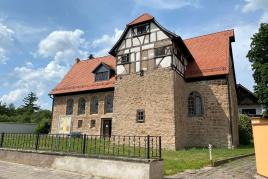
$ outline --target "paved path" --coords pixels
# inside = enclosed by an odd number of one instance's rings
[[[171,177],[164,177],[167,179],[246,179],[263,178],[261,177],[256,176],[255,157],[256,156],[251,156],[244,158],[240,159],[227,163],[217,167],[207,167],[199,170],[183,172]]]
[[[80,174],[70,172],[59,170],[55,170],[47,168],[43,168],[26,165],[13,163],[2,161],[0,161],[0,179],[98,179],[95,177],[82,175]]]

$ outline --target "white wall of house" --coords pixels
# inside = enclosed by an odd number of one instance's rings
[[[262,115],[263,109],[261,105],[239,105],[238,107],[240,115],[241,113],[242,115],[242,110],[245,109],[256,109],[256,115]]]

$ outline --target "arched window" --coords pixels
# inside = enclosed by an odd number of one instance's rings
[[[113,111],[113,96],[109,95],[110,96],[106,96],[105,99],[105,113],[112,113]]]
[[[199,116],[203,115],[203,108],[202,99],[201,95],[197,92],[193,91],[195,92],[191,92],[188,98],[188,115],[191,116]]]
[[[98,98],[99,97],[95,96],[91,99],[91,106],[90,110],[91,114],[97,114],[98,112],[98,105],[99,101],[98,103]]]
[[[78,115],[85,114],[86,100],[84,98],[80,98],[78,102]]]
[[[69,99],[67,100],[66,111],[66,115],[72,115],[73,113],[73,99]]]

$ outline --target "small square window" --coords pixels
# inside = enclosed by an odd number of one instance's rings
[[[137,121],[139,123],[144,123],[145,121],[145,111],[142,109],[141,109],[137,110],[136,122]]]
[[[129,61],[129,54],[124,54],[126,55],[121,56],[121,64],[125,64],[129,63],[130,59]]]
[[[81,128],[83,124],[83,120],[78,120],[78,128]]]
[[[165,46],[161,47],[155,48],[155,57],[159,57],[169,55],[171,55],[171,47],[169,46]]]
[[[91,120],[90,123],[90,128],[92,128],[96,126],[96,120]]]
[[[137,27],[137,35],[141,35],[146,33],[147,32],[146,29],[146,25],[141,26]]]

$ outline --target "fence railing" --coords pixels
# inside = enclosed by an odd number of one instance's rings
[[[114,135],[110,136],[92,135],[78,135],[74,136],[63,134],[31,134],[9,133],[1,133],[0,144],[0,148],[7,148],[23,150],[47,151],[52,152],[60,152],[68,154],[81,154],[87,156],[98,156],[121,157],[135,158],[148,159],[161,159],[161,136],[118,136]]]

